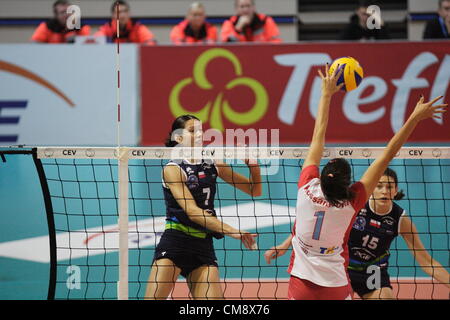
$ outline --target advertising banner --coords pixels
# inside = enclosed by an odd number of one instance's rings
[[[244,133],[254,132],[259,137],[264,134],[268,136],[278,134],[281,144],[306,144],[310,141],[316,117],[321,85],[318,69],[340,57],[351,56],[359,61],[364,71],[364,78],[358,89],[348,92],[339,92],[332,98],[329,127],[327,134],[327,143],[385,143],[401,128],[422,94],[428,99],[442,95],[447,103],[450,96],[449,88],[450,72],[450,42],[383,42],[379,43],[325,43],[266,45],[249,45],[161,47],[141,47],[142,124],[142,145],[162,145],[167,137],[172,121],[178,116],[184,114],[194,114],[204,122],[204,129],[214,128],[223,135],[222,143],[226,144],[227,129],[242,129]],[[410,142],[450,142],[450,120],[445,115],[443,119],[431,119],[421,123],[411,137]]]
[[[12,45],[0,45],[0,145],[98,145],[115,146],[118,142],[117,124],[118,114],[117,92],[118,80],[116,65],[116,47],[112,45],[63,45],[16,44]],[[129,44],[121,46],[120,57],[120,80],[121,124],[121,144],[137,145],[139,136],[138,107],[139,96],[138,77],[137,46]]]

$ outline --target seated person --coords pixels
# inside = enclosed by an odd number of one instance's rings
[[[151,31],[144,25],[130,18],[130,6],[126,1],[120,0],[118,1],[114,1],[111,7],[111,12],[112,16],[111,21],[100,27],[98,32],[95,33],[95,36],[106,36],[109,42],[123,42],[138,43],[152,45],[157,44]],[[117,38],[117,11],[118,9],[119,31],[119,38]]]
[[[283,40],[281,40],[278,27],[272,18],[264,14],[257,13],[255,7],[254,0],[235,0],[235,5],[236,15],[225,21],[222,26],[220,38],[222,42],[264,42],[279,43]]]
[[[380,28],[370,28],[368,25],[368,20],[370,16],[367,12],[367,9],[370,5],[371,1],[360,1],[358,6],[354,14],[350,18],[350,23],[345,27],[340,36],[340,40],[377,40],[390,39],[390,35],[388,30],[386,26],[382,20],[380,22]]]
[[[53,10],[54,18],[48,21],[40,23],[31,38],[31,41],[38,43],[73,43],[75,39],[75,36],[86,36],[90,34],[90,26],[85,25],[78,29],[67,29],[67,21],[69,17],[67,10],[70,4],[67,0],[59,0],[53,3]]]
[[[170,36],[171,42],[178,45],[179,44],[208,43],[215,43],[217,40],[217,28],[206,21],[205,8],[200,2],[195,2],[190,5],[186,19],[181,22],[172,29]]]
[[[439,6],[438,13],[439,17],[433,20],[429,20],[424,31],[423,39],[450,39],[450,0],[439,0]]]

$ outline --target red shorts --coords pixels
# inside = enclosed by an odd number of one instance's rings
[[[314,283],[307,280],[298,278],[294,276],[291,276],[289,281],[288,294],[288,299],[291,300],[351,300],[352,292],[350,284],[340,287],[326,287],[320,286]]]

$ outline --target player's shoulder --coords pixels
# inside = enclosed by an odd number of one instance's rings
[[[365,210],[365,212],[368,212],[373,213],[372,209],[370,208],[369,201],[367,201],[364,206],[363,206],[361,210]]]
[[[365,190],[364,184],[360,181],[355,181],[357,182],[352,183],[350,186],[351,189],[355,191],[361,191]]]
[[[319,177],[311,177],[311,178],[306,184],[306,185],[313,186],[319,188],[320,188],[321,182]]]
[[[350,190],[352,190],[355,194],[356,195],[355,199],[357,198],[361,200],[362,201],[366,202],[366,201],[368,197],[364,184],[360,181],[357,181],[350,185]],[[361,204],[362,206],[362,203]]]
[[[308,181],[311,179],[320,177],[319,168],[317,165],[311,164],[313,165],[308,165],[303,167],[300,173],[300,177],[301,179],[305,179]],[[305,183],[307,182],[305,181],[304,181]]]
[[[299,183],[298,188],[298,190],[308,194],[311,196],[318,197],[323,197],[323,194],[320,183],[320,179],[316,177],[312,177],[303,183]]]
[[[164,171],[169,170],[175,170],[179,169],[184,170],[184,166],[183,161],[175,160],[169,160],[163,167],[163,169]]]
[[[391,209],[391,214],[399,218],[401,216],[406,213],[405,209],[403,208],[399,205],[397,203],[393,202],[392,211]]]

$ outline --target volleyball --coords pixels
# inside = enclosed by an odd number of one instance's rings
[[[329,73],[333,74],[337,66],[339,65],[339,70],[344,69],[344,70],[337,83],[338,85],[344,83],[342,90],[347,92],[353,90],[357,88],[361,82],[363,78],[363,69],[357,60],[351,57],[342,57],[333,61],[329,69]]]

